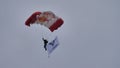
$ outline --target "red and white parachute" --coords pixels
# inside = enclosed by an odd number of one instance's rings
[[[44,11],[46,12],[35,12],[26,20],[25,25],[30,26],[32,24],[40,24],[45,26],[50,29],[51,33],[52,32],[57,29],[64,23],[63,19],[55,15],[53,12],[49,11]]]

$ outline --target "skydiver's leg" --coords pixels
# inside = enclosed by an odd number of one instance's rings
[[[48,44],[44,44],[45,52],[47,50],[46,45]]]

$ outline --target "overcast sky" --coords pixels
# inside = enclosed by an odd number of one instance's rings
[[[120,68],[120,0],[0,0],[0,68]],[[53,11],[55,14],[64,19],[64,25],[60,28],[54,32],[52,34],[54,36],[58,36],[60,44],[60,46],[52,53],[50,58],[48,58],[47,54],[44,49],[43,46],[43,41],[40,39],[44,36],[48,38],[51,34],[51,33],[48,29],[42,26],[38,25],[34,25],[30,27],[25,26],[24,23],[27,18],[35,11]]]

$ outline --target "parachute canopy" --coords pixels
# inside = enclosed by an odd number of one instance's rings
[[[30,26],[32,24],[39,24],[43,25],[48,28],[49,28],[51,32],[52,32],[57,29],[64,23],[63,19],[55,15],[53,12],[49,11],[44,11],[46,12],[35,12],[26,20],[25,25]]]

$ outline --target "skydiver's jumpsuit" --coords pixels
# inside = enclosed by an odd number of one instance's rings
[[[44,47],[46,51],[47,49],[46,47],[48,42],[46,39],[42,38],[44,42]]]

